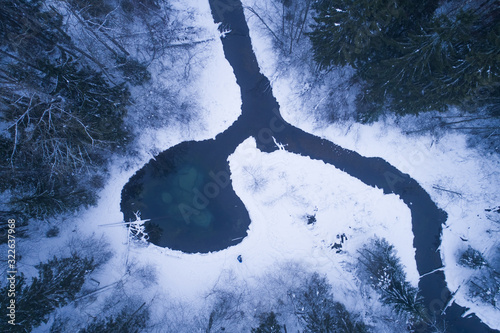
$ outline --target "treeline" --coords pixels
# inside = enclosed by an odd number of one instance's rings
[[[297,319],[303,333],[331,332],[348,333],[366,333],[372,331],[364,322],[360,314],[350,312],[341,302],[335,301],[329,282],[317,273],[309,274],[296,289],[289,291],[289,298],[293,305],[293,313],[273,312],[274,311],[258,313],[257,324],[252,328],[252,311],[244,313],[241,295],[218,291],[212,305],[209,317],[205,321],[201,315],[194,323],[175,318],[179,322],[165,321],[156,322],[150,319],[151,303],[134,298],[120,300],[112,299],[113,306],[102,309],[104,314],[93,317],[84,312],[82,316],[71,314],[75,309],[69,308],[69,312],[57,311],[66,306],[82,306],[78,302],[88,297],[88,306],[96,301],[91,297],[113,285],[93,289],[85,288],[85,280],[102,264],[91,259],[74,254],[66,258],[54,258],[36,265],[39,274],[28,281],[22,274],[15,277],[15,296],[10,290],[8,285],[0,289],[0,305],[7,310],[8,320],[4,320],[0,325],[3,331],[16,332],[28,332],[43,325],[51,332],[65,332],[69,330],[82,333],[99,332],[133,333],[144,332],[190,332],[194,331],[215,332],[227,331],[236,332],[241,330],[254,333],[283,333],[287,331],[285,319],[289,314]],[[189,312],[189,317],[196,318],[201,314]],[[128,303],[122,307],[114,304]],[[115,292],[121,287],[117,284]],[[10,301],[15,298],[15,302]]]
[[[361,84],[362,90],[357,100],[359,119],[365,121],[375,120],[386,108],[400,114],[416,114],[420,112],[434,110],[442,111],[451,106],[457,106],[464,110],[487,109],[489,117],[500,117],[500,19],[500,8],[494,0],[477,1],[466,4],[453,1],[443,4],[433,0],[415,2],[404,0],[357,1],[353,0],[318,0],[313,5],[315,22],[309,35],[312,44],[315,60],[321,68],[326,69],[336,66],[352,66],[356,71],[356,78]]]
[[[110,0],[95,6],[92,2],[71,0],[51,3],[40,0],[5,0],[0,3],[0,117],[2,129],[0,140],[0,167],[2,171],[0,186],[4,203],[2,209],[3,220],[14,218],[21,222],[33,218],[43,218],[96,203],[96,189],[103,186],[103,176],[109,156],[116,151],[123,150],[129,140],[129,133],[123,125],[130,99],[129,86],[143,84],[150,76],[146,66],[132,57],[118,40],[109,35],[102,27],[110,27],[109,14],[115,8]],[[85,29],[89,36],[98,41],[92,51],[73,38],[75,26]],[[121,13],[135,9],[126,6]]]

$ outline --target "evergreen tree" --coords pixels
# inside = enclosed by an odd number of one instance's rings
[[[364,280],[369,281],[375,289],[385,288],[392,281],[403,281],[406,279],[406,275],[401,264],[393,245],[389,244],[384,238],[374,238],[359,251],[360,255],[358,259],[360,261],[359,272]]]
[[[500,8],[493,1],[485,0],[474,8],[469,8],[465,11],[432,16],[437,6],[437,1],[410,2],[403,0],[358,1],[350,0],[320,0],[315,4],[316,22],[310,35],[315,59],[321,68],[349,65],[357,69],[357,77],[362,84],[362,91],[357,100],[359,117],[363,121],[374,120],[385,108],[403,114],[434,110],[446,110],[451,104],[466,109],[485,106],[490,108],[492,116],[500,116],[497,105],[500,101],[500,22],[498,18]]]
[[[324,277],[320,277],[316,272],[311,277],[298,298],[297,306],[299,317],[304,321],[304,332],[309,333],[363,333],[368,331],[363,322],[354,321],[351,315],[346,309],[344,305],[338,302],[334,301],[330,286]]]
[[[409,30],[432,13],[436,7],[438,1],[432,0],[421,1],[393,0],[360,1],[354,0],[320,0],[313,5],[317,14],[314,18],[316,24],[312,26],[313,30],[309,35],[313,45],[314,57],[321,67],[327,68],[333,65],[338,66],[350,65],[357,69],[369,63],[375,62],[385,58],[394,52],[393,47],[393,39],[403,35]]]
[[[1,324],[10,332],[27,332],[43,323],[47,322],[49,316],[57,307],[61,307],[74,300],[81,288],[88,273],[96,267],[91,260],[74,255],[69,258],[54,258],[45,263],[41,263],[35,267],[38,269],[38,277],[34,277],[29,285],[23,275],[17,277],[16,282],[16,295],[15,299],[16,309],[16,326],[8,324],[4,319]],[[7,298],[9,285],[0,290],[1,294],[0,299],[2,309],[5,309],[10,299]]]
[[[359,251],[360,255],[359,260],[361,265],[358,268],[358,272],[361,278],[372,286],[380,295],[383,302],[391,306],[400,314],[406,314],[414,321],[419,321],[425,318],[423,311],[422,299],[418,294],[418,289],[413,287],[406,279],[406,275],[394,248],[384,239],[375,238],[371,240],[370,244],[366,245]]]
[[[361,75],[368,84],[364,97],[379,109],[385,104],[398,113],[404,114],[432,110],[446,110],[449,104],[466,108],[498,103],[500,96],[500,43],[500,21],[489,22],[482,17],[468,12],[462,12],[452,19],[443,15],[432,20],[417,31],[408,34],[397,42],[398,56],[390,57],[363,69]]]
[[[404,281],[392,281],[391,285],[386,289],[382,292],[382,299],[384,303],[392,305],[396,312],[400,314],[410,314],[410,316],[418,319],[419,317],[423,316],[423,308],[422,301],[418,294],[418,289],[411,286],[408,282]]]

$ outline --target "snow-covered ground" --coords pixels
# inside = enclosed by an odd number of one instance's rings
[[[109,243],[106,249],[96,245],[84,251],[110,251],[113,255],[110,261],[91,276],[100,288],[124,282],[122,289],[129,298],[137,297],[156,305],[151,311],[153,319],[161,322],[161,318],[170,318],[172,322],[182,322],[181,317],[209,306],[208,294],[217,288],[229,289],[243,285],[255,291],[262,289],[261,282],[264,277],[277,272],[284,274],[280,267],[301,267],[311,272],[316,271],[327,275],[334,288],[335,297],[351,310],[362,313],[369,307],[378,307],[376,313],[383,311],[374,299],[363,299],[355,275],[355,251],[371,237],[376,236],[385,238],[395,245],[405,264],[409,279],[415,286],[418,280],[412,245],[410,211],[396,196],[383,195],[382,191],[368,187],[331,166],[318,161],[281,151],[268,154],[259,152],[252,137],[241,144],[230,158],[231,177],[235,191],[243,200],[252,220],[247,237],[239,244],[222,251],[206,254],[186,254],[164,248],[129,241],[127,229],[122,225],[103,226],[121,221],[124,217],[120,211],[121,190],[130,177],[156,153],[185,140],[200,140],[213,137],[231,124],[239,116],[241,99],[232,70],[224,57],[220,40],[207,3],[180,1],[175,5],[190,13],[188,24],[197,26],[214,38],[196,51],[194,64],[190,69],[190,78],[183,90],[184,96],[192,96],[196,105],[203,106],[195,123],[172,122],[168,127],[145,131],[138,141],[140,156],[119,158],[112,162],[110,170],[111,178],[101,193],[98,205],[60,223],[61,233],[49,246],[31,245],[26,260],[35,263],[46,260],[55,254],[66,255],[68,242],[74,247],[85,247],[77,240],[92,237],[96,243]],[[109,295],[101,297],[83,311],[93,317],[108,301]],[[177,71],[185,70],[173,62],[171,73],[164,78],[166,88],[174,85],[168,79],[183,77]],[[341,235],[347,237],[340,252],[332,248],[333,243],[341,243]],[[315,215],[317,222],[312,225],[307,225],[308,215]],[[57,311],[62,315],[74,311],[69,307]],[[50,322],[38,329],[43,332],[50,326]],[[378,318],[364,318],[375,325]],[[191,332],[188,324],[181,331]],[[238,262],[237,255],[242,255],[243,263]],[[160,84],[163,77],[154,77]],[[297,276],[301,271],[297,270],[291,273]]]
[[[311,82],[315,80],[300,68],[289,67],[285,70],[279,64],[281,59],[273,48],[272,38],[258,18],[247,10],[246,14],[253,46],[262,72],[272,80],[273,93],[280,104],[280,111],[287,121],[302,129],[366,156],[382,157],[401,171],[408,174],[419,182],[437,204],[448,213],[448,219],[442,234],[441,254],[445,269],[446,281],[451,292],[457,291],[455,298],[457,303],[468,308],[492,328],[500,329],[500,309],[479,302],[468,297],[464,284],[470,277],[473,271],[457,264],[459,256],[469,245],[483,253],[492,254],[498,246],[499,221],[484,210],[497,207],[500,201],[500,193],[498,189],[500,182],[500,158],[493,154],[486,156],[480,151],[467,147],[466,135],[447,133],[438,139],[427,135],[404,135],[392,119],[382,121],[369,125],[355,123],[343,124],[332,124],[318,123],[314,113],[321,101],[329,100],[321,85],[313,88]],[[268,2],[261,0],[243,0],[244,5],[265,13]],[[351,92],[347,89],[343,92],[335,92],[347,100],[352,99]],[[406,117],[405,121],[419,121],[412,117]],[[403,257],[403,262],[408,263],[409,257]]]
[[[260,152],[256,147],[253,138],[249,138],[230,156],[231,177],[235,191],[242,199],[252,220],[247,237],[239,244],[222,251],[206,254],[188,254],[154,246],[127,245],[127,234],[123,227],[95,227],[104,221],[119,221],[122,217],[119,207],[121,189],[130,175],[122,172],[102,194],[103,204],[88,211],[81,221],[93,221],[94,227],[107,234],[115,253],[115,263],[111,264],[113,275],[106,271],[99,280],[105,284],[118,279],[125,273],[125,260],[131,265],[153,267],[157,278],[157,292],[195,307],[204,301],[204,296],[217,286],[219,280],[230,272],[233,282],[243,281],[250,285],[258,285],[260,278],[275,267],[291,262],[298,262],[309,270],[326,274],[332,283],[336,297],[350,308],[361,312],[364,304],[353,272],[356,261],[356,250],[372,236],[383,237],[396,246],[405,263],[412,282],[416,284],[418,277],[413,257],[410,211],[396,195],[383,195],[382,190],[368,187],[359,181],[322,162],[281,151],[277,151],[269,154]],[[340,243],[341,234],[348,236],[340,253],[330,247],[335,243]],[[307,225],[307,215],[316,215],[315,225]],[[238,254],[242,256],[243,263],[237,261]],[[109,279],[106,283],[100,279]]]
[[[233,75],[232,69],[224,57],[218,27],[213,20],[208,3],[193,0],[189,1],[170,1],[170,15],[176,15],[175,31],[181,31],[180,41],[172,44],[186,44],[186,47],[174,47],[162,58],[151,64],[149,68],[152,73],[152,81],[151,85],[154,90],[149,92],[151,96],[143,99],[139,97],[137,104],[145,110],[138,108],[136,118],[152,117],[153,123],[147,121],[140,139],[140,145],[154,154],[185,140],[202,140],[212,138],[230,126],[241,113],[241,101],[240,90]],[[151,124],[158,130],[150,130]],[[154,104],[154,108],[143,103]],[[184,37],[182,31],[187,31]],[[173,98],[176,102],[170,103]],[[166,117],[167,121],[162,122]]]
[[[91,236],[109,243],[108,249],[114,254],[111,260],[91,276],[102,287],[121,281],[127,282],[123,289],[128,297],[136,296],[155,304],[151,319],[168,318],[178,322],[195,320],[191,314],[206,311],[207,297],[215,288],[231,289],[231,284],[255,289],[262,288],[263,276],[293,262],[304,267],[327,275],[334,289],[334,296],[352,310],[362,313],[375,302],[362,297],[354,272],[356,250],[374,235],[385,238],[394,245],[405,266],[409,280],[415,285],[419,279],[415,263],[409,210],[396,195],[383,195],[381,190],[369,187],[332,166],[280,150],[268,154],[259,152],[252,137],[243,142],[229,158],[233,187],[244,203],[252,220],[247,237],[239,244],[219,252],[204,254],[185,254],[156,246],[129,242],[125,226],[100,226],[123,220],[120,210],[121,190],[130,177],[156,153],[185,140],[211,138],[229,126],[239,115],[241,102],[239,90],[231,69],[224,57],[216,26],[213,21],[207,1],[179,1],[172,6],[189,14],[186,24],[198,26],[214,37],[198,49],[190,74],[193,79],[185,83],[185,96],[192,96],[201,107],[199,124],[190,124],[188,129],[172,122],[168,127],[145,132],[138,142],[140,153],[138,157],[119,158],[112,162],[110,180],[101,193],[98,205],[60,224],[61,234],[47,245],[26,241],[26,261],[36,263],[59,253],[69,240]],[[383,123],[368,125],[354,124],[348,128],[342,125],[320,126],[309,115],[310,103],[293,91],[302,91],[304,81],[296,82],[294,73],[276,73],[277,54],[273,52],[269,38],[258,26],[259,22],[251,17],[249,23],[253,45],[263,73],[271,79],[274,92],[286,120],[303,129],[367,156],[380,156],[420,182],[433,198],[450,215],[443,234],[442,254],[450,290],[455,291],[467,276],[466,269],[457,265],[457,253],[470,245],[482,251],[492,247],[496,241],[495,232],[485,233],[495,226],[485,216],[484,209],[498,205],[499,161],[496,156],[483,157],[473,150],[466,148],[465,137],[446,135],[438,141],[426,136],[406,137],[396,129]],[[470,307],[492,327],[500,328],[499,311],[471,303],[460,288],[455,298],[459,304]],[[91,316],[98,315],[104,299],[83,311]],[[339,243],[342,233],[347,237],[339,254],[331,245]],[[307,225],[307,215],[316,215],[316,224]],[[188,324],[177,332],[191,332]],[[462,193],[458,195],[435,188],[442,188]],[[237,261],[237,255],[242,255],[243,263]],[[44,325],[38,331],[45,332],[48,326]]]

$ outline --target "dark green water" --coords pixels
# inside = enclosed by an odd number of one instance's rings
[[[145,224],[151,243],[189,253],[217,251],[235,244],[245,236],[250,220],[245,208],[232,189],[228,166],[226,161],[227,155],[221,158],[214,139],[200,142],[184,142],[160,154],[134,175],[124,188],[122,194],[122,210],[127,219],[134,219],[134,212],[140,211],[142,219],[152,219]]]

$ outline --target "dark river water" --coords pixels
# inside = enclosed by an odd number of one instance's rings
[[[240,2],[236,0],[215,0],[210,2],[214,21],[232,29],[222,40],[225,56],[232,67],[241,91],[242,104],[240,117],[229,128],[212,140],[183,142],[159,154],[134,175],[123,189],[121,208],[126,219],[133,219],[134,211],[140,211],[143,218],[152,220],[145,224],[150,235],[150,241],[160,246],[167,247],[189,253],[217,251],[238,243],[246,236],[250,219],[245,207],[232,188],[227,158],[242,141],[251,136],[255,138],[259,149],[264,152],[271,152],[277,149],[273,139],[285,145],[287,151],[329,163],[369,186],[380,188],[386,193],[394,193],[400,196],[411,212],[417,268],[421,275],[442,267],[439,249],[442,226],[448,215],[436,206],[424,189],[408,175],[401,172],[381,158],[368,158],[301,130],[287,123],[279,114],[279,105],[273,95],[268,79],[261,73],[251,45],[248,29]],[[419,286],[429,317],[436,316],[438,321],[446,320],[446,332],[498,332],[490,329],[475,316],[460,317],[467,310],[453,303],[443,311],[450,299],[443,272],[439,271],[420,278]],[[429,332],[430,327],[420,327],[419,332]]]

